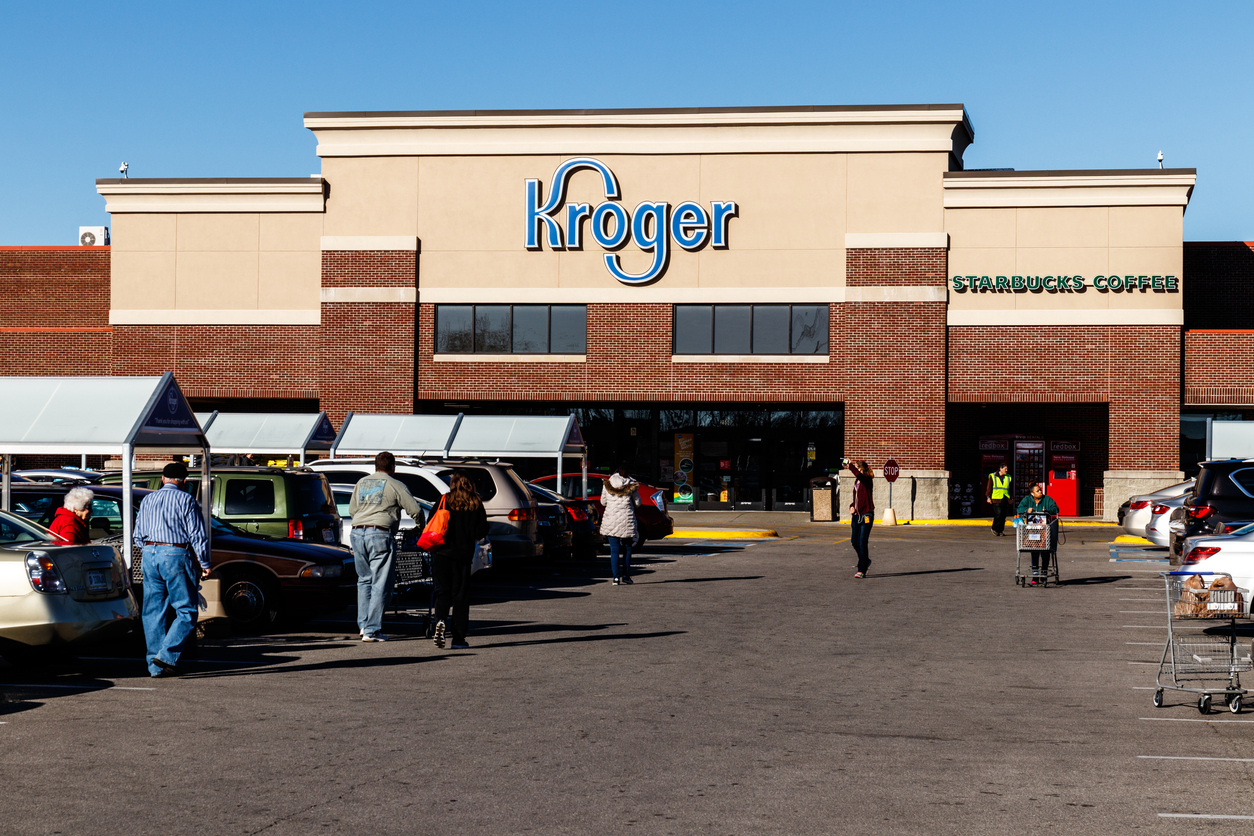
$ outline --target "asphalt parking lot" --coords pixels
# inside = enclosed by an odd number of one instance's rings
[[[206,642],[185,677],[150,681],[124,644],[36,673],[0,666],[0,770],[6,795],[0,834],[588,833],[1006,833],[1189,832],[1254,828],[1254,712],[1199,714],[1194,701],[1180,694],[1158,710],[1150,704],[1166,620],[1158,565],[1110,561],[1114,527],[1073,528],[1060,552],[1061,588],[1023,589],[1013,585],[1013,543],[977,527],[875,528],[870,578],[854,581],[847,526],[794,525],[778,541],[669,543],[641,554],[635,586],[611,587],[606,560],[496,570],[476,586],[469,651],[435,650],[414,611],[386,623],[395,642],[362,644],[351,612],[274,635]]]

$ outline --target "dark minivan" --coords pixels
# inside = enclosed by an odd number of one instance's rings
[[[1246,523],[1254,521],[1254,459],[1228,459],[1202,462],[1192,491],[1184,500],[1183,531],[1173,530],[1171,539],[1172,553],[1176,554],[1179,545],[1185,537],[1223,533],[1234,523]]]

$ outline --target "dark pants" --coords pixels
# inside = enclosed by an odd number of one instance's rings
[[[993,513],[992,531],[1000,535],[1004,532],[1006,518],[1010,510],[1010,504],[1007,498],[992,501]]]
[[[869,555],[869,538],[874,519],[872,515],[866,515],[854,514],[852,520],[851,542],[858,557],[857,571],[865,573],[868,569],[871,562]]]
[[[1048,574],[1052,555],[1051,551],[1031,551],[1031,566],[1033,575],[1044,575]]]
[[[453,642],[465,641],[468,630],[472,556],[462,556],[446,551],[432,553],[431,563],[433,578],[436,586],[435,607],[435,618],[440,621],[448,617],[451,607],[452,615],[450,630]]]

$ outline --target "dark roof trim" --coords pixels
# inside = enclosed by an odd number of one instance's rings
[[[348,118],[422,116],[434,117],[447,116],[506,116],[643,115],[647,114],[668,115],[740,113],[791,113],[924,111],[965,110],[964,105],[959,103],[940,104],[793,106],[658,108],[523,110],[453,110],[405,111],[305,112],[304,118]]]
[[[994,178],[1082,176],[1175,175],[1196,175],[1197,168],[1186,168],[1166,169],[1149,168],[1143,169],[1079,170],[995,171],[953,171],[943,172],[943,178],[964,179]]]
[[[236,184],[245,185],[253,184],[258,185],[272,184],[282,185],[315,183],[321,181],[320,177],[264,178],[110,178],[96,179],[96,185],[115,185],[131,183],[141,185],[187,184],[226,185]]]

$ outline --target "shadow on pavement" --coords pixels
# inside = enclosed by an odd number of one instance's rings
[[[765,576],[727,576],[725,577],[691,578],[668,579],[657,581],[641,581],[641,584],[663,584],[680,583],[684,584],[695,583],[702,583],[724,581],[755,580],[763,578]]]
[[[959,568],[924,570],[909,572],[887,573],[874,573],[867,576],[866,579],[871,580],[883,578],[900,577],[974,571],[983,571],[985,567],[963,567]]]
[[[471,649],[486,648],[498,648],[527,646],[551,644],[577,643],[625,640],[634,640],[663,637],[686,634],[684,630],[672,630],[644,633],[628,633],[608,635],[578,636],[534,640],[485,644],[474,644]],[[477,633],[472,629],[469,638],[474,639]]]
[[[1132,579],[1133,576],[1095,576],[1093,577],[1068,579],[1059,581],[1057,586],[1078,586],[1111,583],[1119,581]]]
[[[627,626],[627,623],[615,623],[584,625],[549,624],[521,621],[497,621],[472,619],[471,636],[506,636],[533,633],[557,632],[595,631],[616,627]]]

